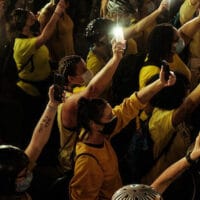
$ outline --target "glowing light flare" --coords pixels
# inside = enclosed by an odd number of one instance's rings
[[[118,24],[113,30],[113,32],[116,42],[122,42],[123,44],[124,40],[124,35],[122,27],[121,28]]]

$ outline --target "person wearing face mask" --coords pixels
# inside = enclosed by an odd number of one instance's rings
[[[118,163],[116,154],[110,143],[110,139],[115,135],[133,119],[138,114],[139,110],[143,108],[145,103],[149,101],[151,97],[164,87],[175,83],[175,77],[172,73],[167,81],[164,78],[164,71],[161,70],[160,78],[155,81],[154,83],[143,89],[137,92],[134,92],[131,96],[127,98],[119,105],[112,108],[106,100],[101,98],[92,98],[88,99],[83,97],[78,100],[77,115],[77,119],[78,127],[83,128],[76,144],[75,153],[76,156],[75,161],[74,175],[71,180],[69,188],[70,194],[70,199],[94,200],[97,199],[110,199],[115,191],[122,186],[122,183],[118,168]]]
[[[40,119],[36,125],[31,139],[28,145],[24,151],[18,147],[12,145],[6,144],[0,144],[0,186],[1,184],[0,193],[0,199],[5,200],[32,200],[31,196],[27,193],[27,189],[31,186],[31,182],[33,178],[32,171],[38,158],[49,139],[54,120],[56,115],[57,109],[59,102],[54,100],[54,88],[52,85],[49,89],[49,100],[43,113]],[[62,97],[63,101],[65,95],[63,92]]]
[[[55,29],[57,22],[64,11],[66,6],[64,0],[60,0],[56,7],[56,8],[49,21],[46,25],[44,29],[40,33],[40,25],[35,15],[30,11],[25,9],[19,8],[15,9],[11,14],[9,23],[10,29],[10,33],[14,41],[13,52],[13,57],[16,64],[17,69],[18,73],[17,89],[16,93],[17,98],[21,104],[22,110],[23,131],[24,135],[20,136],[22,139],[22,149],[26,146],[30,138],[30,134],[33,129],[37,119],[40,115],[45,105],[47,95],[48,88],[51,83],[51,68],[49,62],[49,52],[45,44],[50,37],[53,33]]]
[[[112,47],[113,55],[102,70],[93,77],[92,73],[87,69],[85,61],[81,57],[77,55],[66,56],[60,60],[58,72],[63,75],[65,80],[65,86],[66,94],[68,97],[65,102],[58,107],[57,119],[60,136],[60,146],[61,150],[58,158],[61,165],[64,171],[68,171],[68,161],[70,160],[71,152],[73,149],[73,145],[76,140],[78,132],[77,123],[77,110],[78,100],[82,97],[88,98],[97,97],[101,95],[107,86],[110,82],[114,73],[115,72],[124,52],[123,45],[114,41]]]

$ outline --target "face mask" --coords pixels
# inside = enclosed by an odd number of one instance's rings
[[[24,192],[30,187],[33,176],[31,172],[28,172],[25,178],[21,181],[16,182],[16,191],[19,192]]]
[[[30,27],[31,32],[35,35],[33,36],[38,36],[40,33],[40,24],[38,20],[36,20],[34,24]]]
[[[114,117],[110,122],[102,124],[103,126],[104,124],[104,127],[102,131],[100,132],[104,135],[111,135],[115,128],[117,123],[117,117]]]
[[[84,81],[83,85],[87,85],[89,83],[93,76],[93,73],[89,70],[88,70],[83,74],[81,76]]]
[[[183,39],[182,40],[181,36],[176,44],[175,49],[176,47],[176,53],[178,53],[178,54],[182,52],[185,47],[185,43]]]

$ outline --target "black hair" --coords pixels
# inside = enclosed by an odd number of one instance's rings
[[[187,91],[189,88],[189,82],[187,78],[184,75],[177,72],[175,72],[176,77],[176,81],[174,85],[168,87],[164,87],[163,89],[153,96],[151,100],[150,99],[150,103],[153,107],[157,107],[161,109],[169,110],[178,108],[182,103],[185,97],[186,97]],[[157,74],[153,76],[148,80],[146,85],[147,85],[158,79],[159,75],[160,74]]]
[[[148,56],[148,61],[149,61],[156,64],[156,65],[160,66],[160,61],[162,60],[166,60],[171,54],[172,42],[173,44],[175,30],[173,26],[172,25],[167,23],[163,23],[156,26],[155,27],[151,32],[148,38],[147,48]]]
[[[67,85],[68,83],[68,76],[75,76],[76,74],[76,65],[81,61],[81,57],[77,55],[69,55],[71,56],[66,56],[62,58],[59,62],[59,70],[58,68],[59,73],[63,75],[65,79]]]
[[[95,122],[99,123],[101,118],[102,118],[105,107],[106,107],[107,101],[101,98],[89,99],[87,99],[83,97],[78,101],[78,107],[77,118],[78,126],[81,127],[85,128],[86,130],[90,131],[90,120],[92,120]]]
[[[30,11],[25,9],[19,8],[15,9],[11,14],[10,23],[10,32],[13,33],[11,32],[16,32],[17,34],[21,33],[26,23],[27,18]]]
[[[15,194],[16,190],[15,191],[16,187],[15,182],[18,174],[25,168],[27,167],[29,163],[29,159],[27,155],[25,154],[23,150],[22,150],[17,147],[10,145],[0,145],[0,183],[1,187],[0,191],[0,195],[10,195]]]
[[[97,19],[93,19],[87,26],[85,30],[85,36],[88,42],[92,45],[93,43],[97,43],[101,37],[105,36],[103,35],[108,35],[111,31],[114,26],[114,24],[111,20],[107,19],[99,18],[95,18]]]

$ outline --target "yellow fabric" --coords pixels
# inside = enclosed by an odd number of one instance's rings
[[[86,63],[88,69],[92,71],[94,75],[98,72],[106,65],[106,61],[104,61],[104,59],[97,55],[91,50],[90,50],[87,56]],[[125,52],[125,55],[129,54],[133,54],[137,53],[137,44],[134,39],[129,39],[127,42],[127,48]]]
[[[103,59],[95,54],[94,53],[92,50],[90,50],[87,56],[86,63],[88,69],[92,71],[94,75],[104,67],[106,63]]]
[[[155,160],[162,151],[162,150],[168,143],[173,134],[177,134],[176,135],[168,150],[156,163],[149,173],[143,177],[142,182],[143,183],[147,184],[151,184],[166,168],[184,156],[191,142],[190,139],[190,132],[186,127],[184,123],[183,123],[176,127],[173,127],[172,122],[172,117],[174,110],[168,111],[155,108],[153,112],[152,116],[149,122],[149,130],[154,143],[153,150]]]
[[[70,161],[69,163],[71,154],[74,148],[74,145],[76,141],[77,137],[77,130],[70,130],[64,127],[62,123],[62,117],[61,112],[62,114],[62,109],[63,103],[59,105],[57,111],[57,122],[59,130],[60,136],[60,148],[61,146],[60,152],[58,157],[60,164],[64,171],[68,171],[72,169],[71,163]],[[76,87],[75,89],[74,87],[73,93],[77,93],[84,90],[86,88],[84,87]],[[66,98],[68,97],[73,94],[69,92],[66,92]]]
[[[74,145],[76,141],[77,137],[77,133],[78,134],[76,130],[70,130],[66,128],[62,125],[61,114],[63,104],[61,104],[58,106],[57,115],[57,119],[60,136],[60,145],[61,147],[60,152],[58,156],[58,159],[61,166],[64,171],[68,171],[72,169],[72,167],[71,162],[69,162],[71,159],[71,155],[74,149]]]
[[[109,141],[106,138],[104,141],[104,147],[100,148],[91,147],[79,141],[76,146],[76,155],[83,153],[89,153],[95,156],[99,163],[93,158],[89,156],[81,156],[76,160],[74,172],[74,176],[71,181],[70,186],[71,199],[76,200],[80,199],[83,200],[88,200],[105,199],[110,200],[112,195],[116,190],[122,186],[121,180],[118,169],[118,164],[116,155]],[[138,115],[140,109],[141,109],[145,106],[139,101],[134,93],[130,97],[125,99],[121,104],[113,108],[113,113],[117,118],[117,123],[111,137],[118,133],[124,127],[129,123],[129,121]]]
[[[152,65],[146,65],[148,66],[143,66],[140,71],[139,76],[139,85],[140,89],[144,87],[145,86],[147,81],[153,76],[160,73],[160,68],[158,66]],[[191,73],[187,66],[184,63],[179,57],[177,54],[174,54],[173,58],[173,62],[171,63],[169,63],[170,69],[170,70],[178,72],[185,75],[188,79],[190,82],[191,78]]]
[[[180,9],[180,20],[181,24],[183,24],[187,22],[192,19],[194,15],[197,10],[198,6],[198,2],[196,5],[191,5],[190,0],[185,0]],[[200,50],[199,52],[200,44],[200,30],[194,34],[194,35],[189,45],[190,55],[191,58],[200,58]]]
[[[109,141],[105,140],[103,148],[98,148],[92,147],[80,142],[76,145],[76,155],[83,153],[89,153],[95,156],[98,162],[90,156],[86,155],[79,156],[75,164],[74,175],[70,183],[70,191],[71,199],[76,200],[90,200],[105,199],[110,200],[113,193],[122,186],[122,184],[119,172],[118,167],[117,157]]]
[[[34,37],[32,38],[17,38],[15,39],[14,48],[14,59],[16,63],[18,70],[20,70],[22,66],[26,63],[29,58],[33,55],[34,70],[31,73],[30,69],[32,68],[30,61],[27,65],[19,74],[19,77],[26,80],[31,81],[36,81],[34,82],[45,80],[50,74],[51,68],[50,70],[49,59],[49,53],[47,47],[44,45],[37,49],[36,48],[36,38]],[[35,96],[39,95],[39,91],[32,85],[31,84],[20,81],[17,84],[20,88],[30,95]]]

